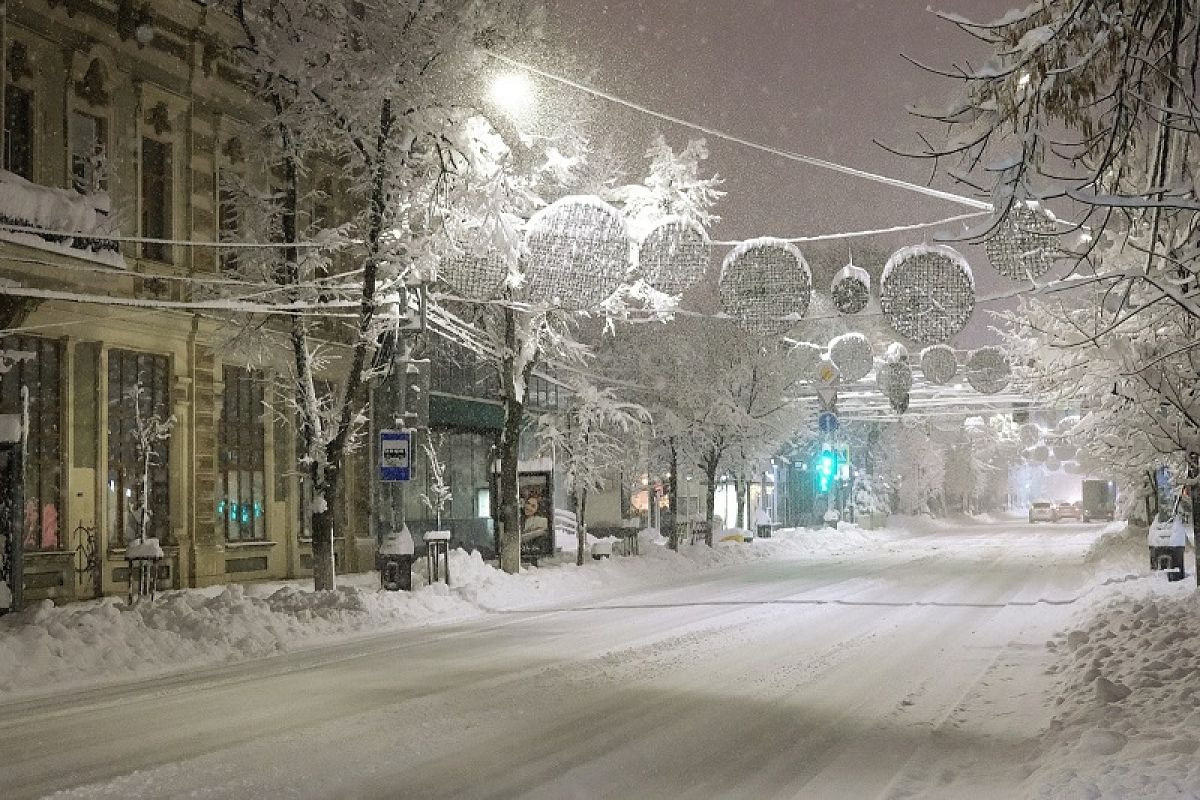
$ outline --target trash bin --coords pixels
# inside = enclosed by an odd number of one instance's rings
[[[1187,530],[1181,514],[1173,514],[1168,517],[1161,516],[1149,526],[1148,540],[1151,569],[1165,571],[1169,581],[1178,581],[1186,578],[1184,554]]]
[[[399,531],[393,531],[386,534],[380,544],[376,559],[376,565],[379,572],[382,588],[391,591],[412,591],[412,565],[414,558],[414,542],[408,529],[405,524]]]
[[[770,538],[772,534],[772,524],[770,516],[764,508],[759,508],[756,513],[755,518],[756,538]]]

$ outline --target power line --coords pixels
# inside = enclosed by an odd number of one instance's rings
[[[544,78],[649,116],[703,133],[710,136],[793,161],[903,189],[990,213],[994,211],[994,206],[990,203],[855,168],[752,141],[718,129],[661,112],[618,96],[549,72],[512,58],[489,50],[483,50],[484,54],[501,62]]]

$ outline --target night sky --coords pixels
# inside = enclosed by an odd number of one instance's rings
[[[901,53],[938,68],[969,57],[975,63],[984,56],[981,44],[928,10],[926,3],[910,0],[737,0],[700,2],[680,0],[549,0],[551,41],[528,56],[540,66],[662,111],[770,145],[921,183],[928,181],[929,163],[892,155],[871,141],[876,138],[897,146],[915,146],[919,121],[907,113],[905,106],[925,100],[943,104],[953,87],[949,80],[928,74],[903,59]],[[710,137],[711,167],[725,178],[728,195],[718,209],[723,218],[710,232],[714,239],[741,239],[764,235],[797,236],[932,220],[967,210],[960,206],[757,153]],[[677,147],[687,141],[689,131],[575,93],[539,84],[542,114],[549,115],[589,107],[596,141],[621,151],[632,178],[640,166],[635,157],[659,130]],[[945,9],[978,20],[994,20],[1016,4],[1013,0],[945,0]],[[983,261],[981,248],[963,248],[973,264],[981,295],[1007,286]],[[987,314],[978,313],[959,343],[971,345],[988,323]],[[876,241],[889,249],[923,240],[919,232]],[[934,185],[953,190],[943,178]]]

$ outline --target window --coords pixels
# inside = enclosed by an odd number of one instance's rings
[[[27,392],[29,413],[24,456],[24,546],[26,550],[56,550],[61,548],[62,451],[61,446],[61,344],[55,340],[22,336],[8,336],[0,340],[0,347],[7,351],[21,351],[32,356],[15,363],[0,379],[0,413],[20,414],[25,403],[22,395]]]
[[[100,117],[77,111],[72,113],[71,122],[71,165],[73,188],[80,193],[87,194],[105,189],[106,121]]]
[[[219,240],[225,242],[238,242],[241,238],[241,218],[236,196],[234,190],[228,187],[220,187],[218,194],[218,224]],[[220,253],[220,266],[223,271],[236,271],[239,266],[239,257],[237,248],[221,248]]]
[[[11,84],[7,84],[5,91],[4,120],[4,139],[3,168],[28,180],[33,180],[33,152],[34,132],[33,128],[34,114],[32,92]]]
[[[266,501],[265,478],[265,379],[260,371],[226,366],[223,373],[225,386],[219,432],[219,456],[220,484],[216,518],[227,541],[260,541],[266,539],[265,516]]]
[[[136,448],[135,437],[140,418],[143,422],[154,416],[166,421],[170,414],[169,387],[169,360],[166,356],[136,351],[110,350],[108,354],[108,476],[106,502],[109,547],[124,547],[138,536],[136,516],[143,484],[143,463]],[[169,472],[169,438],[156,441],[149,471],[150,484],[148,503],[150,517],[147,535],[166,543],[170,538]]]
[[[144,137],[142,143],[141,199],[142,203],[142,236],[155,239],[171,239],[173,234],[172,209],[172,149],[171,144]],[[142,253],[144,257],[168,263],[172,261],[172,249],[170,245],[159,243],[142,243]]]

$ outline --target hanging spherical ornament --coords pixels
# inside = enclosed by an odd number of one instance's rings
[[[861,312],[869,302],[871,281],[869,273],[865,270],[852,264],[848,264],[835,275],[831,284],[831,294],[835,306],[841,314],[851,315]]]
[[[615,208],[594,197],[573,196],[563,198],[534,214],[527,226],[525,266],[529,299],[532,303],[574,310],[595,308],[614,293],[628,272],[630,265],[630,246],[622,216]]]
[[[444,282],[461,298],[471,300],[491,300],[499,297],[509,274],[509,266],[506,260],[497,254],[491,253],[482,257],[464,253],[448,258],[439,265],[437,272],[437,278]]]
[[[723,262],[719,285],[720,298],[725,312],[744,330],[759,335],[783,333],[801,320],[811,300],[812,281],[810,269],[802,254],[794,245],[778,239],[760,238],[744,242],[731,251]]]
[[[1059,470],[1062,464],[1060,460],[1051,454],[1046,460],[1043,467],[1049,472],[1054,472]]]
[[[710,250],[708,238],[702,228],[689,220],[673,217],[665,219],[656,225],[641,242],[639,249],[639,265],[645,281],[659,291],[677,296],[701,281],[708,267]]]
[[[957,360],[954,350],[946,345],[933,345],[923,349],[920,358],[920,363],[923,376],[927,382],[937,385],[944,385],[949,383],[954,379],[958,369]]]
[[[1078,447],[1072,444],[1061,443],[1054,445],[1053,450],[1054,456],[1064,462],[1074,459],[1078,452]]]
[[[848,333],[837,337],[830,342],[829,350],[831,360],[840,372],[843,382],[853,382],[866,377],[873,367],[873,353],[869,340],[860,333]]]
[[[912,384],[912,370],[904,360],[882,364],[876,372],[876,380],[879,390],[887,397],[892,408],[897,414],[903,414],[908,408],[910,400],[910,392]]]
[[[893,342],[886,347],[883,359],[885,363],[907,362],[909,356],[907,348],[902,344],[898,342]]]
[[[803,380],[807,380],[814,374],[823,356],[823,349],[817,345],[807,342],[799,342],[789,352],[789,357],[797,375],[801,375]]]
[[[1019,430],[1019,436],[1021,444],[1027,447],[1035,445],[1041,440],[1042,436],[1041,430],[1037,425],[1030,423],[1026,423],[1021,426]]]
[[[1057,254],[1056,234],[1057,226],[1053,218],[1035,203],[1027,201],[1013,203],[1008,212],[985,244],[987,258],[995,270],[1003,276],[1012,279],[1024,279],[1040,277],[1051,269]]]
[[[971,387],[982,394],[996,394],[1008,386],[1011,374],[1011,368],[1006,356],[1000,348],[989,346],[973,351],[968,358],[966,366],[966,378]]]
[[[1069,434],[1080,421],[1079,415],[1068,415],[1060,419],[1055,426],[1055,431],[1061,434]]]
[[[881,281],[880,301],[882,309],[893,329],[905,337],[924,344],[942,343],[962,330],[971,316],[975,303],[975,284],[971,270],[964,257],[950,247],[939,245],[919,245],[903,248],[892,255],[885,266]]]
[[[1030,460],[1039,463],[1044,464],[1050,456],[1050,452],[1048,447],[1044,445],[1037,445],[1030,450]]]

